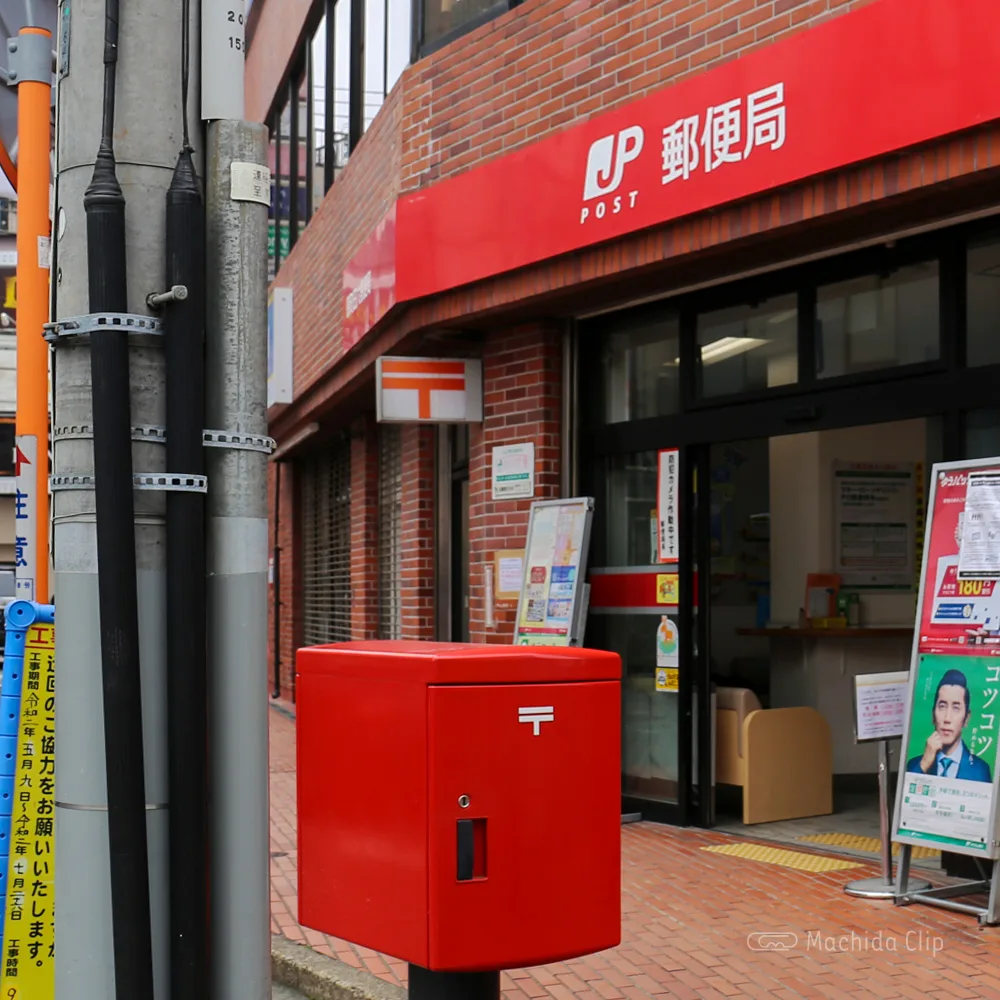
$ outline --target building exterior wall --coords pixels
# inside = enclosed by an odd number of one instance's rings
[[[452,336],[483,359],[485,421],[470,431],[470,638],[474,641],[509,642],[514,612],[499,609],[494,628],[486,628],[483,573],[497,549],[522,547],[530,502],[494,503],[490,491],[491,449],[499,444],[535,441],[537,500],[559,496],[562,488],[562,317],[814,253],[983,205],[1000,165],[1000,126],[993,123],[815,177],[490,278],[397,308],[353,349],[343,351],[341,273],[398,197],[422,190],[589,118],[880,0],[602,0],[530,0],[406,69],[278,273],[274,285],[294,289],[294,401],[269,413],[272,432],[281,443],[316,421],[321,430],[306,447],[322,447],[324,435],[348,427],[352,438],[352,627],[355,638],[373,638],[378,629],[378,446],[371,379],[375,360],[383,354],[443,354],[454,349],[438,335]],[[402,595],[404,637],[428,639],[435,636],[435,429],[413,425],[404,428]],[[307,26],[310,5],[303,0],[256,0],[260,8],[247,62],[247,116],[264,120]],[[289,694],[298,632],[295,551],[295,459],[281,476],[281,688]]]
[[[532,442],[535,448],[536,478],[535,500],[554,499],[560,495],[561,457],[561,401],[562,397],[561,330],[556,323],[540,323],[491,334],[483,343],[484,422],[472,430],[470,452],[470,640],[476,642],[510,642],[513,634],[515,609],[497,609],[494,628],[487,628],[484,570],[492,565],[495,551],[523,548],[531,501],[496,501],[492,500],[491,456],[494,446]]]

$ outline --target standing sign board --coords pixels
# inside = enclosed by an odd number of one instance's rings
[[[997,832],[997,742],[1000,732],[1000,504],[1000,459],[934,465],[901,757],[892,839],[905,845],[935,846],[956,853],[995,860],[1000,857]]]
[[[855,741],[861,743],[897,739],[901,737],[905,728],[906,704],[909,674],[905,671],[856,675],[854,689],[855,715]]]
[[[524,563],[524,573],[515,625],[514,644],[578,646],[581,639],[581,610],[585,605],[585,574],[594,501],[592,497],[534,502],[530,512]]]

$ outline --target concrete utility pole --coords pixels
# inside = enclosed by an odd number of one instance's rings
[[[56,339],[53,488],[55,593],[59,617],[57,662],[58,744],[56,832],[56,1000],[112,1000],[115,994],[111,928],[108,830],[95,522],[89,335],[63,327]],[[165,196],[182,142],[181,73],[181,3],[122,2],[121,7],[116,97],[115,153],[126,206],[129,313],[149,316],[146,295],[163,291],[165,268]],[[55,315],[59,321],[88,315],[87,230],[83,206],[101,136],[105,0],[63,0],[59,23],[69,23],[69,59],[61,68],[58,99]],[[143,727],[155,997],[168,997],[168,800],[166,724],[165,499],[163,492],[142,490],[134,494]],[[130,338],[131,412],[135,474],[165,472],[163,433],[165,406],[162,337],[149,329]],[[192,68],[188,115],[197,148],[201,147],[197,59]],[[193,50],[197,53],[201,19],[196,2],[189,16]]]
[[[267,129],[244,122],[244,0],[202,0],[202,116],[207,124],[206,203],[206,411],[209,428],[226,433],[225,446],[208,451],[208,567],[210,716],[209,725],[211,808],[212,1000],[266,1000],[270,997],[268,747],[267,672],[266,668],[267,534],[266,463],[271,444],[266,434],[267,207],[271,198],[267,161]]]
[[[212,847],[211,862],[213,1000],[266,1000],[270,995],[270,928],[267,663],[267,533],[266,464],[270,448],[266,433],[266,378],[267,206],[252,199],[254,193],[231,180],[236,175],[267,170],[267,129],[239,121],[218,121],[209,126],[206,175],[207,289],[207,414],[210,427],[239,434],[234,447],[209,450],[208,463],[209,678],[212,695],[210,713]],[[262,178],[262,197],[269,198],[269,183]]]

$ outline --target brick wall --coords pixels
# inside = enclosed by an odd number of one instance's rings
[[[533,324],[513,330],[499,330],[487,336],[483,346],[484,422],[471,430],[469,479],[470,499],[470,639],[474,642],[511,642],[516,609],[496,610],[494,629],[486,628],[484,567],[492,564],[496,550],[524,547],[531,500],[493,502],[492,497],[492,447],[534,441],[535,447],[536,482],[535,500],[559,497],[561,468],[560,436],[562,383],[561,366],[561,332],[555,324]]]
[[[294,652],[299,632],[297,610],[301,605],[297,598],[295,571],[297,564],[294,533],[295,509],[294,471],[292,464],[282,463],[280,477],[280,505],[276,505],[278,479],[276,463],[270,463],[268,475],[268,489],[270,516],[269,529],[269,553],[273,556],[275,520],[276,508],[278,512],[278,545],[280,549],[280,596],[279,616],[280,630],[279,646],[280,654],[280,686],[282,698],[290,699],[293,686]],[[269,688],[273,687],[274,655],[274,584],[270,583],[268,597],[268,666]]]
[[[378,629],[378,473],[379,466],[377,424],[369,414],[352,422],[351,467],[351,620],[352,638],[358,640],[374,639],[377,635]]]
[[[417,640],[432,640],[435,636],[435,528],[434,521],[435,447],[436,427],[405,424],[402,429],[402,450],[403,454],[401,559],[402,638]]]
[[[245,76],[245,116],[248,121],[264,122],[284,77],[288,71],[306,31],[306,24],[316,0],[256,0],[254,15],[255,24],[247,53]]]
[[[278,275],[275,285],[295,287],[295,395],[311,387],[341,356],[341,277],[344,267],[399,194],[420,187],[528,143],[551,131],[620,105],[685,76],[873,0],[633,0],[626,2],[579,0],[531,0],[406,69]],[[263,116],[292,52],[288,46],[302,34],[309,6],[306,0],[257,0],[264,5],[247,60],[247,106]]]
[[[874,0],[633,0],[626,2],[579,0],[532,0],[412,67],[404,79],[403,190],[411,190],[516,148],[553,131],[638,98],[654,90]]]
[[[342,272],[348,261],[388,211],[399,192],[401,96],[398,88],[388,99],[340,175],[279,271],[274,285],[294,288],[293,310],[295,334],[294,367],[294,393],[300,394],[341,356]]]

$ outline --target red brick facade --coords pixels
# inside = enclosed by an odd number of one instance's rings
[[[516,609],[497,609],[493,630],[486,627],[484,567],[492,566],[495,551],[523,548],[530,504],[526,501],[493,502],[491,486],[491,452],[495,446],[533,441],[535,448],[536,474],[536,500],[551,499],[560,495],[561,455],[561,331],[553,324],[534,324],[514,330],[494,333],[483,343],[484,423],[472,430],[470,455],[470,640],[482,642],[511,642]]]
[[[490,449],[502,443],[535,441],[538,499],[558,496],[562,485],[562,316],[678,288],[841,245],[981,206],[1000,166],[1000,128],[992,125],[816,178],[436,296],[396,311],[344,357],[341,346],[341,273],[400,193],[414,191],[761,46],[878,0],[531,0],[406,69],[277,276],[276,284],[295,289],[294,403],[271,411],[272,434],[284,442],[313,421],[322,427],[306,447],[323,447],[324,437],[347,426],[351,432],[351,623],[355,638],[373,637],[378,629],[378,451],[372,382],[374,360],[382,354],[455,354],[447,336],[483,359],[485,421],[470,432],[470,635],[473,641],[510,641],[513,611],[498,609],[494,629],[486,628],[483,573],[497,549],[523,547],[528,503],[494,503],[490,497]],[[403,435],[402,633],[407,639],[435,637],[435,429],[407,425]],[[247,116],[264,120],[307,28],[308,0],[260,0],[247,61]],[[295,465],[291,461],[283,471],[280,525],[282,688],[289,692],[301,594],[295,553]]]

